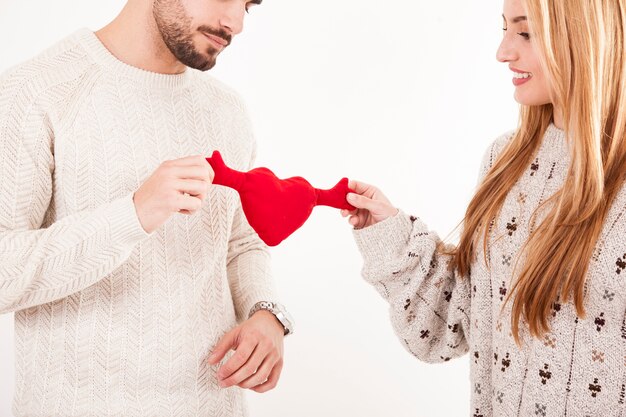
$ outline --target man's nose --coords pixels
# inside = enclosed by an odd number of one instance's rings
[[[246,1],[229,1],[231,2],[226,2],[220,18],[220,26],[232,35],[238,35],[243,29],[243,23],[246,6]]]

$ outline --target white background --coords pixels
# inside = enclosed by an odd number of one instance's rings
[[[494,138],[517,125],[517,112],[509,70],[494,59],[501,34],[501,1],[355,0],[267,0],[247,17],[246,29],[220,57],[213,74],[241,92],[247,102],[255,127],[259,146],[258,165],[271,167],[280,177],[302,175],[319,188],[329,188],[344,175],[378,185],[396,205],[419,216],[444,238],[461,219],[472,193],[483,152]],[[273,251],[275,276],[284,302],[297,320],[296,334],[286,339],[286,364],[278,389],[264,395],[248,394],[253,417],[360,416],[469,416],[469,360],[467,356],[442,365],[429,365],[418,362],[404,350],[393,334],[387,315],[387,305],[360,277],[361,262],[348,225],[334,209],[317,208],[306,225]],[[97,30],[118,14],[124,0],[0,0],[0,71],[25,60],[82,26]],[[13,315],[0,316],[0,417],[9,416],[14,385]]]

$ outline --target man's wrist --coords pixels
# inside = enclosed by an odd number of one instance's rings
[[[281,322],[278,319],[274,314],[266,310],[260,310],[253,313],[250,317],[250,318],[257,317],[258,315],[259,318],[263,317],[268,320],[274,323],[280,331],[284,333],[285,329]]]
[[[253,317],[251,316],[260,311],[265,311],[273,315],[282,327],[284,331],[284,335],[288,335],[293,333],[294,329],[293,330],[294,324],[293,319],[291,316],[283,306],[277,303],[270,302],[264,301],[260,301],[255,304],[251,309],[248,317]]]

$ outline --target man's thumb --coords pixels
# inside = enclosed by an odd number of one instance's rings
[[[212,352],[208,359],[210,365],[214,365],[218,363],[223,359],[226,354],[233,346],[235,342],[237,333],[237,327],[224,335],[215,347]]]

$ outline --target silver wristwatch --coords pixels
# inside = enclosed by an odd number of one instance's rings
[[[265,301],[261,301],[256,303],[251,309],[248,316],[250,318],[254,314],[260,310],[266,310],[272,313],[277,319],[283,327],[285,336],[293,333],[294,329],[294,322],[292,317],[282,305],[277,303],[269,302]]]

